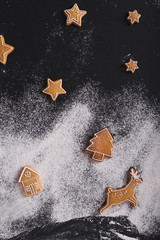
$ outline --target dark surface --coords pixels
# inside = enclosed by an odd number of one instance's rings
[[[67,222],[47,225],[40,228],[36,228],[29,232],[25,232],[21,234],[16,237],[12,238],[12,240],[64,240],[105,240],[114,239],[118,240],[123,239],[127,239],[127,238],[145,240],[149,239],[151,240],[156,239],[156,235],[155,237],[150,236],[149,238],[144,235],[140,235],[133,224],[125,217],[119,217],[115,218],[111,217],[87,217],[89,218],[74,219]]]
[[[49,75],[54,80],[63,77],[63,84],[68,93],[75,90],[76,86],[81,82],[87,82],[89,78],[100,83],[107,89],[118,89],[129,81],[140,83],[144,83],[149,92],[149,96],[157,95],[160,89],[159,80],[159,69],[160,57],[159,53],[160,41],[160,9],[150,3],[153,1],[125,0],[117,1],[119,0],[78,1],[79,8],[88,12],[82,19],[82,29],[73,25],[66,27],[65,22],[66,18],[63,13],[64,9],[71,8],[75,2],[71,0],[66,1],[62,0],[58,1],[49,0],[45,1],[39,0],[29,1],[14,0],[16,1],[1,1],[0,6],[1,11],[0,18],[0,24],[1,34],[3,34],[7,42],[15,47],[15,51],[9,55],[8,61],[6,66],[0,66],[0,77],[5,79],[0,84],[1,92],[6,93],[14,98],[19,96],[28,86],[35,83],[32,73],[36,74],[37,78],[43,77],[45,80]],[[93,52],[93,57],[88,55],[88,64],[79,63],[75,68],[75,61],[79,52],[72,48],[73,40],[77,46],[83,50],[83,40],[81,46],[81,41],[84,35],[84,32],[94,27],[92,48]],[[56,26],[61,26],[61,30],[64,31],[63,37],[55,38],[54,47],[54,51],[51,55],[47,54],[48,43],[47,38],[51,29],[55,29]],[[128,54],[134,59],[138,61],[140,69],[136,71],[134,75],[125,72],[123,65]],[[139,23],[132,26],[126,20],[128,11],[137,9],[142,16]],[[41,89],[45,88],[46,82],[39,81]],[[38,72],[34,67],[38,67]],[[5,75],[2,70],[6,70]]]
[[[90,1],[78,0],[79,8],[88,12],[82,19],[82,29],[73,25],[66,27],[65,22],[66,18],[63,13],[64,10],[72,7],[75,2],[70,0],[43,0],[16,0],[14,1],[0,1],[0,7],[1,11],[0,18],[0,24],[1,34],[3,34],[7,43],[15,47],[15,50],[8,56],[8,60],[6,66],[0,65],[0,90],[2,95],[5,95],[12,100],[18,100],[24,93],[28,89],[33,85],[37,85],[37,91],[42,91],[46,86],[46,80],[48,76],[53,80],[63,78],[63,86],[67,93],[65,99],[69,98],[71,93],[80,85],[92,81],[97,82],[106,90],[120,89],[129,83],[130,81],[136,85],[140,83],[144,85],[147,90],[148,97],[152,100],[153,96],[159,99],[160,85],[160,56],[159,52],[160,46],[160,8],[151,4],[151,1],[139,0],[94,0]],[[107,225],[109,220],[108,218],[88,218],[86,219],[72,220],[67,223],[61,223],[54,225],[49,225],[34,229],[30,233],[26,232],[12,239],[25,239],[29,240],[44,239],[77,239],[100,239],[99,231],[101,230],[104,237],[108,237],[107,233],[111,234],[112,239],[120,239],[110,232],[111,226]],[[131,232],[126,229],[124,224],[131,225],[124,217],[115,219],[123,225],[120,230],[118,223],[113,227],[117,231],[132,237],[140,237],[139,239],[147,239],[146,236],[140,236],[134,226],[129,227]],[[133,74],[125,72],[124,64],[128,59],[129,56],[138,61],[139,69]],[[141,14],[140,23],[132,26],[126,20],[128,11],[136,9]],[[85,51],[85,43],[84,38],[89,30],[93,30],[91,36],[92,40],[88,40],[89,50],[93,54],[88,53],[84,54],[85,60],[83,62],[83,50]],[[51,39],[49,38],[51,31],[56,32],[57,27],[62,33]],[[59,97],[58,102],[61,103],[64,99]],[[52,103],[48,95],[48,100]]]

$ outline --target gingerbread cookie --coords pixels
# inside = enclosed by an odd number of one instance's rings
[[[138,64],[137,66],[138,61],[133,61],[131,58],[128,63],[125,63],[126,67],[126,71],[132,71],[130,72],[134,73],[136,69],[139,69]]]
[[[138,205],[138,201],[135,196],[136,189],[135,191],[136,186],[143,182],[142,181],[140,178],[140,175],[137,170],[134,170],[134,168],[131,168],[130,171],[130,180],[128,184],[124,187],[120,189],[115,189],[115,190],[110,187],[108,187],[107,192],[107,200],[104,206],[101,207],[99,212],[100,212],[101,215],[105,210],[111,206],[113,206],[118,205],[127,201],[131,203],[133,206],[137,206]]]
[[[103,161],[105,156],[109,158],[113,157],[113,139],[110,133],[107,128],[106,128],[94,134],[94,139],[93,137],[90,141],[90,145],[86,148],[86,151],[94,153],[93,154],[91,158],[93,160],[101,162]]]
[[[41,192],[43,189],[42,190],[42,185],[40,179],[40,174],[35,170],[29,166],[26,165],[23,170],[20,176],[19,181],[22,184],[24,192],[25,193],[27,197],[32,196]]]
[[[48,87],[43,90],[43,93],[49,94],[51,96],[54,102],[57,98],[58,96],[58,95],[62,94],[66,94],[66,92],[62,87],[62,79],[56,80],[57,81],[52,81],[52,80],[48,78],[47,80],[48,86]]]
[[[133,26],[134,23],[139,23],[139,19],[141,16],[142,15],[138,14],[137,10],[132,11],[134,12],[129,11],[129,16],[127,18]]]
[[[0,62],[5,65],[6,64],[8,55],[14,50],[14,46],[13,48],[12,46],[5,43],[5,40],[3,36],[4,35],[0,35]]]
[[[77,4],[73,4],[75,5],[70,9],[64,10],[64,14],[67,16],[66,25],[69,25],[73,23],[74,24],[80,27],[82,26],[82,17],[87,14],[87,11],[81,10],[79,8]]]

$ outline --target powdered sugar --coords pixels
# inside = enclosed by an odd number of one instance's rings
[[[158,8],[160,7],[160,0],[148,0],[144,3],[147,5],[149,4],[153,5]]]
[[[136,196],[140,204],[136,209],[126,203],[119,206],[109,208],[105,213],[106,216],[113,216],[126,215],[137,226],[139,231],[143,232],[147,231],[151,233],[155,230],[155,225],[159,217],[159,200],[160,196],[159,189],[159,151],[160,135],[158,129],[156,110],[149,104],[140,87],[136,88],[134,86],[123,89],[118,92],[109,92],[105,94],[92,84],[88,84],[73,94],[72,98],[59,107],[59,111],[55,108],[56,102],[50,105],[42,95],[35,96],[34,90],[29,94],[27,93],[22,101],[12,105],[13,111],[9,106],[9,100],[5,99],[1,105],[2,121],[2,130],[0,136],[0,155],[1,161],[0,176],[2,176],[0,187],[0,213],[2,217],[0,221],[0,237],[10,237],[17,234],[22,231],[45,223],[46,218],[50,221],[65,221],[74,218],[98,214],[98,210],[101,206],[106,198],[106,187],[110,186],[114,188],[118,188],[123,186],[127,183],[128,171],[130,167],[134,167],[140,171],[143,182],[137,189]],[[92,135],[103,128],[107,126],[114,139],[114,146],[113,159],[106,159],[101,163],[94,163],[89,158],[89,154],[83,151]],[[33,197],[26,198],[23,194],[21,186],[18,182],[18,178],[22,169],[26,163],[41,173],[43,188],[43,192]],[[30,105],[35,102],[36,108]],[[21,115],[21,118],[15,117]]]
[[[128,237],[130,236],[125,236],[122,234],[115,231],[111,231],[114,232],[120,239],[125,240],[135,240],[139,238]]]

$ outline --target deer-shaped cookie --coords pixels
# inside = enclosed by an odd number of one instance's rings
[[[136,191],[135,189],[138,184],[142,183],[142,180],[140,179],[140,175],[137,170],[134,170],[134,168],[131,168],[130,171],[130,180],[128,184],[124,187],[120,189],[117,189],[115,190],[110,187],[107,188],[107,200],[105,204],[100,208],[99,213],[102,214],[108,207],[121,204],[122,203],[128,201],[134,206],[136,206],[138,205],[138,201],[134,195]]]

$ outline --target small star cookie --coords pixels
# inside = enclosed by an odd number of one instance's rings
[[[71,25],[72,23],[80,27],[82,26],[82,17],[87,14],[87,11],[81,10],[79,8],[77,4],[73,4],[75,5],[70,9],[64,10],[64,14],[67,16],[66,25]]]
[[[14,47],[11,46],[5,43],[5,39],[4,39],[3,35],[0,35],[0,62],[5,65],[6,64],[8,55],[14,50]]]
[[[57,98],[58,96],[58,95],[62,94],[66,94],[66,92],[62,87],[62,79],[56,80],[57,81],[52,81],[52,80],[48,78],[47,80],[48,86],[48,87],[43,90],[43,93],[49,94],[51,96],[54,102]]]
[[[126,63],[125,62],[126,68],[127,66],[126,71],[131,71],[133,74],[137,68],[138,70],[139,68],[137,65],[138,61],[133,61],[131,58],[128,63]]]
[[[134,12],[129,11],[129,15],[127,19],[129,20],[132,25],[135,23],[139,23],[139,19],[141,16],[142,15],[138,14],[137,10],[132,11]]]

